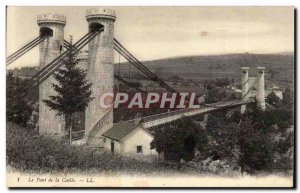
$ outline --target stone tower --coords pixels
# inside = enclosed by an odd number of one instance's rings
[[[94,97],[93,101],[89,103],[88,107],[85,114],[85,128],[87,133],[92,129],[102,116],[109,110],[100,106],[100,97],[105,93],[113,93],[114,83],[114,49],[113,45],[114,39],[114,22],[116,18],[114,11],[109,9],[94,8],[89,10],[88,8],[86,18],[88,22],[88,27],[90,32],[93,31],[104,30],[99,34],[92,40],[90,41],[89,45],[88,54],[87,78],[92,84],[92,97]],[[97,142],[101,143],[102,133],[111,127],[113,123],[113,110],[112,108],[107,118],[106,119],[105,124],[97,125],[98,132],[93,136]],[[109,101],[106,101],[106,104],[112,104],[113,99]]]
[[[38,15],[37,19],[37,23],[40,28],[40,35],[45,35],[50,36],[41,42],[39,47],[40,63],[39,68],[41,69],[51,62],[54,59],[63,52],[64,34],[64,27],[66,24],[66,17],[62,15],[56,14],[44,14]],[[63,117],[56,116],[57,111],[50,110],[50,108],[46,106],[43,100],[49,98],[49,96],[56,94],[52,87],[52,83],[56,80],[51,76],[39,85],[39,131],[41,134],[50,135],[61,136],[65,134],[64,129],[64,121]]]
[[[265,88],[264,73],[265,67],[257,67],[257,97],[256,95],[257,101],[257,106],[262,109],[260,110],[264,110],[266,109],[265,98]]]
[[[249,99],[249,80],[248,82],[249,76],[249,67],[241,67],[242,73],[242,101],[248,101]],[[242,105],[241,108],[241,113],[244,114],[246,110],[246,105]]]

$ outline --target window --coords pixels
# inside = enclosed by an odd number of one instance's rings
[[[64,46],[60,45],[60,54],[63,50],[63,47]]]
[[[142,146],[137,146],[137,153],[141,153],[142,155]]]
[[[155,149],[154,145],[155,145],[153,140],[152,142],[151,140],[150,145],[150,149]]]
[[[106,143],[106,138],[103,138],[103,143]]]
[[[111,152],[114,153],[114,142],[111,142]]]

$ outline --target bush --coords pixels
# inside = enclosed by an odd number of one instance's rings
[[[39,135],[36,131],[20,127],[11,123],[7,123],[7,164],[17,169],[24,171],[28,171],[57,172],[66,170],[71,171],[95,171],[99,173],[103,172],[108,173],[122,172],[131,173],[155,173],[178,172],[176,167],[166,167],[160,163],[148,163],[119,155],[97,150],[83,146],[69,146],[67,143],[47,137]]]
[[[206,173],[213,174],[220,176],[224,176],[224,175],[228,176],[228,175],[232,176],[236,176],[240,175],[240,168],[237,163],[230,162],[223,160],[215,160],[211,157],[206,159],[200,160],[196,160],[194,159],[193,161],[186,163],[189,165],[194,168],[198,170]]]
[[[23,80],[17,77],[14,77],[12,72],[10,71],[9,71],[6,77],[6,82],[7,86],[6,93],[6,116],[7,120],[14,123],[25,127],[30,118],[33,109],[32,108],[25,99],[24,95],[28,95],[26,81]]]

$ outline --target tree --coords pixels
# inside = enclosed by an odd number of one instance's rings
[[[205,140],[203,136],[200,136],[202,128],[198,125],[191,119],[187,117],[185,117],[174,122],[173,124],[165,126],[162,128],[156,128],[154,136],[153,147],[157,149],[155,150],[159,153],[163,152],[166,160],[170,160],[175,161],[179,164],[181,159],[187,160],[191,160],[194,156],[195,151],[199,141],[203,141]]]
[[[275,106],[275,107],[279,107],[281,102],[279,97],[273,92],[271,92],[267,97],[267,102]]]
[[[77,112],[81,112],[85,110],[89,102],[93,99],[91,96],[92,93],[91,88],[91,84],[86,79],[86,73],[87,72],[76,66],[78,62],[74,53],[75,48],[71,45],[69,51],[68,49],[66,60],[63,60],[63,65],[53,76],[57,82],[52,85],[57,94],[58,95],[50,96],[48,97],[51,99],[43,100],[46,105],[51,109],[57,111],[57,115],[63,115],[65,120],[65,132],[69,134],[70,138],[70,146],[71,144],[72,124],[73,114]]]
[[[237,113],[228,120],[225,115],[227,113],[225,112],[217,112],[209,117],[207,128],[211,141],[208,145],[208,149],[210,150],[210,156],[214,159],[227,160],[238,165],[240,168],[241,173],[248,172],[253,172],[258,170],[262,170],[268,168],[272,164],[276,147],[275,146],[274,136],[276,132],[272,126],[273,124],[269,122],[264,122],[265,119],[264,112],[257,112],[243,116]],[[256,119],[252,114],[259,114],[260,119]]]
[[[29,105],[25,99],[25,95],[27,94],[27,88],[24,81],[17,77],[14,77],[13,72],[9,71],[6,77],[7,84],[6,103],[6,113],[7,121],[9,121],[24,127],[26,126],[28,121],[30,118],[32,112],[32,108]]]
[[[219,99],[219,91],[216,86],[212,85],[211,87],[208,87],[208,90],[206,96],[206,103],[214,103],[218,101]]]
[[[285,91],[283,93],[283,98],[282,103],[285,105],[291,105],[288,107],[292,108],[294,98],[293,100],[293,94],[290,88],[288,86]]]
[[[222,100],[220,101],[224,100],[223,101],[226,100],[227,96],[227,94],[226,90],[223,90],[219,92],[219,100]]]

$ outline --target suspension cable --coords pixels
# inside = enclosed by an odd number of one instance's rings
[[[17,53],[14,54],[14,56],[12,56],[6,60],[6,64],[7,66],[9,65],[18,59],[33,48],[39,44],[45,39],[49,37],[47,36],[43,36],[45,37],[39,38],[31,44],[29,45],[25,48]]]
[[[67,52],[68,51],[65,51],[57,57],[47,65],[40,70],[35,75],[31,77],[30,81],[34,81],[39,78],[39,77],[45,75],[43,74],[48,73],[47,71],[48,69],[48,71],[52,69],[61,58],[66,56]],[[85,35],[73,45],[76,47],[79,44],[86,40],[87,38],[91,36],[91,33],[88,33]]]
[[[25,49],[33,44],[41,38],[39,35],[38,37],[34,39],[28,43],[24,46],[22,47],[18,50],[6,58],[6,60],[8,60],[15,56],[20,52],[21,52]]]
[[[44,38],[39,38],[31,44],[29,45],[24,49],[17,53],[15,55],[11,57],[6,60],[7,64],[8,65],[19,58],[26,53],[36,46],[40,43],[45,39],[48,37],[42,37]]]
[[[150,74],[139,66],[138,64],[136,67],[145,74],[149,77],[150,77],[150,80],[153,80],[152,76],[150,75],[152,74]],[[129,57],[125,54],[123,54],[116,46],[116,50],[120,53],[122,54],[120,55],[124,55],[122,56],[130,62],[132,62],[130,58],[127,58]]]
[[[46,66],[50,66],[50,64],[54,64],[54,66],[51,67],[52,71],[47,70],[46,74],[45,74],[43,69],[46,69],[44,68],[34,75],[35,77],[35,81],[33,78],[29,79],[26,80],[25,85],[27,85],[28,89],[35,89],[35,87],[42,83],[45,80],[52,75],[55,70],[62,66],[62,60],[60,59],[60,58],[62,54],[61,55],[56,58],[56,59],[58,58],[61,60],[59,60],[54,63],[52,62]],[[74,53],[72,54],[76,54],[97,35],[102,31],[96,31],[98,32],[94,32],[90,33],[90,32],[83,37],[74,44],[74,45],[78,45],[77,46]],[[30,99],[31,102],[35,99],[31,98]],[[29,97],[25,92],[24,98],[27,95]],[[82,41],[84,37],[84,42],[82,42]],[[41,75],[35,75],[37,74],[43,74]],[[87,35],[91,35],[89,36],[87,37]],[[87,38],[85,38],[86,36]],[[66,50],[65,52],[67,52]],[[29,91],[28,93],[30,93]]]
[[[120,76],[120,53],[118,53],[119,59],[119,63],[118,76]]]
[[[137,68],[145,74],[151,79],[153,79],[153,78],[152,74],[151,74],[144,69],[139,65],[136,64],[132,59],[133,58],[131,58],[125,53],[117,46],[115,45],[114,47],[117,52],[119,53],[126,59],[131,63],[135,65],[136,69]]]
[[[46,75],[45,75],[41,78],[35,82],[33,86],[37,86],[43,82],[45,80],[52,75],[55,70],[62,66],[63,63],[62,62],[67,56],[67,54],[66,53],[63,57],[59,58],[59,60],[54,64],[50,70],[47,70]],[[75,44],[74,45],[76,49],[75,50],[73,54],[76,54],[87,44],[96,36],[101,32],[99,31],[95,31],[97,32],[92,32],[91,35],[86,38],[81,42],[80,43],[78,42]],[[67,51],[64,51],[67,53],[68,49]]]
[[[135,62],[131,60],[133,59],[131,58],[121,50],[120,49],[118,46],[115,46],[116,51],[118,52],[126,59],[131,63],[135,65],[135,67],[139,69],[139,70],[145,74],[152,80],[156,82],[159,82],[159,84],[169,91],[172,89],[169,88],[165,86],[167,85],[164,85],[164,82],[159,80],[157,77],[153,76],[153,74],[148,71],[144,68]]]
[[[145,74],[154,81],[158,83],[158,84],[166,89],[170,92],[176,92],[177,94],[177,91],[171,87],[166,83],[159,78],[154,74],[139,61],[127,50],[115,39],[114,40],[114,47],[119,50],[116,51],[120,52],[126,59],[131,59],[128,61],[133,63],[132,64]],[[124,56],[125,54],[126,56],[126,57]]]
[[[117,80],[122,82],[127,85],[143,93],[147,94],[147,92],[141,89],[137,86],[133,84],[132,83],[127,81],[116,74],[114,76]]]

